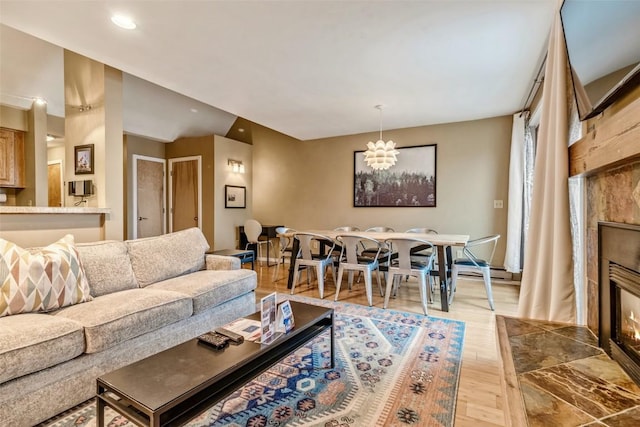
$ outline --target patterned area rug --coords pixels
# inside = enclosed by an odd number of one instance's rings
[[[410,425],[421,426],[453,426],[465,326],[463,322],[429,317],[417,314],[288,295],[284,298],[335,308],[336,364],[334,369],[329,368],[330,343],[328,334],[323,334],[247,384],[223,401],[191,421],[189,426],[230,426],[234,427],[291,426],[315,426],[338,427]],[[74,426],[95,426],[95,400],[90,400],[44,424],[51,427]],[[128,420],[107,407],[105,426],[133,426]]]

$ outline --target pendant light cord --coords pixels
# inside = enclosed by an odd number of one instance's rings
[[[377,108],[379,111],[379,123],[380,135],[379,140],[383,140],[382,137],[382,117],[381,119],[382,114],[382,110],[383,106],[381,105],[376,105],[375,108]]]

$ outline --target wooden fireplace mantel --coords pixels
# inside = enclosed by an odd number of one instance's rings
[[[614,114],[598,122],[596,127],[569,148],[569,176],[588,175],[597,173],[607,168],[613,167],[640,158],[640,96]]]

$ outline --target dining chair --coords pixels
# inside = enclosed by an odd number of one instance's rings
[[[289,254],[291,263],[291,257],[293,238],[293,233],[297,232],[295,229],[286,227],[277,227],[275,230],[277,236],[279,240],[279,246],[278,257],[275,270],[273,276],[272,281],[276,281],[281,279],[276,279],[278,274],[280,265],[285,263],[285,257]]]
[[[428,257],[433,253],[433,261],[432,272],[435,270],[437,273],[437,248],[434,247],[433,250],[426,249],[418,251],[414,251],[412,255],[415,260],[425,262]],[[420,227],[418,228],[411,228],[405,231],[406,233],[425,234],[439,234],[435,229],[424,227]],[[435,281],[431,280],[432,292],[435,285]],[[405,279],[408,280],[409,276]]]
[[[358,227],[354,226],[341,226],[333,229],[334,231],[347,232],[356,232],[361,230]]]
[[[376,257],[380,258],[380,264],[386,266],[386,261],[391,250],[391,248],[387,247],[382,248],[378,255],[378,247],[374,245],[370,247],[366,246],[367,242],[363,241],[361,242],[362,248],[360,255],[362,257],[367,257],[372,259]],[[375,226],[375,227],[366,228],[365,232],[392,232],[396,231],[393,228],[384,226]],[[359,274],[357,280],[359,284],[361,275],[361,273]]]
[[[434,229],[424,227],[422,228],[411,228],[405,231],[407,233],[426,234],[438,234],[438,232]]]
[[[374,227],[370,227],[365,230],[365,231],[370,232],[393,232],[395,231],[393,228],[384,226],[376,226]]]
[[[334,300],[338,301],[339,294],[341,287],[343,275],[345,270],[348,272],[348,287],[351,291],[353,280],[353,273],[357,271],[364,276],[365,286],[365,290],[369,306],[373,306],[372,289],[372,272],[376,270],[376,275],[378,286],[381,296],[383,296],[382,286],[380,278],[379,261],[381,254],[381,250],[386,247],[384,243],[368,237],[355,235],[340,235],[335,238],[342,248],[341,251],[338,272],[338,277],[336,283],[336,292]],[[378,250],[374,257],[364,257],[360,255],[360,251],[364,242],[369,247],[377,246]]]
[[[307,276],[315,267],[320,298],[324,298],[324,277],[326,269],[330,268],[334,282],[336,282],[336,273],[334,265],[334,258],[332,254],[336,244],[334,240],[324,235],[314,233],[298,232],[293,235],[299,242],[299,252],[295,257],[295,263],[293,281],[291,289],[291,294],[293,294],[298,281],[300,268],[305,268],[307,271]],[[313,254],[312,249],[317,244],[318,247],[327,246],[330,248],[324,253]]]
[[[494,302],[492,293],[491,276],[490,272],[491,262],[496,250],[497,242],[501,235],[492,235],[485,237],[471,240],[466,244],[462,250],[464,257],[455,259],[452,266],[452,277],[451,294],[453,297],[457,284],[457,280],[459,273],[480,273],[482,275],[489,304],[491,310],[495,312]],[[484,251],[490,250],[490,256],[485,259],[481,259],[477,254],[479,249],[485,245]]]
[[[244,231],[247,239],[247,243],[245,247],[245,250],[251,246],[255,246],[255,254],[254,258],[259,261],[260,248],[267,245],[271,245],[271,249],[273,253],[273,244],[270,239],[264,240],[258,240],[262,232],[262,225],[257,220],[253,219],[245,220],[244,227]],[[267,259],[267,267],[269,264],[269,259]]]
[[[361,231],[359,230],[361,229],[356,226],[340,226],[335,228],[334,227],[333,231],[344,232],[349,233]],[[333,254],[335,257],[336,261],[339,261],[342,248],[337,245],[334,249]]]
[[[387,308],[392,291],[396,295],[402,276],[412,276],[418,278],[422,306],[425,315],[427,315],[427,300],[431,303],[432,297],[431,286],[428,286],[434,257],[433,246],[429,241],[417,238],[392,238],[384,240],[386,244],[393,247],[397,254],[397,258],[393,259],[389,254],[388,269],[388,279],[386,283],[386,287],[384,303],[384,308]],[[424,261],[420,261],[412,260],[411,251],[415,246],[424,246],[428,249],[431,249],[431,255]]]
[[[396,231],[393,228],[384,226],[376,226],[372,227],[365,229],[366,232],[392,232]],[[370,247],[364,247],[360,255],[365,256],[372,257],[378,252],[378,248],[374,246]],[[386,258],[393,249],[390,247],[385,247],[380,254]]]

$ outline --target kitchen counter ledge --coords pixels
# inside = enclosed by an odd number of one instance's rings
[[[111,214],[111,208],[85,207],[55,207],[33,206],[0,206],[0,214]]]

